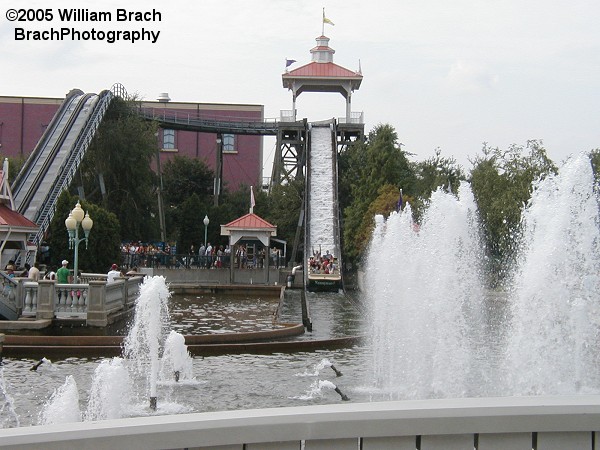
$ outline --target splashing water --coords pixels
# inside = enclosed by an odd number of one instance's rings
[[[589,158],[583,155],[568,161],[557,175],[537,182],[530,203],[523,213],[522,241],[518,241],[518,259],[511,278],[513,285],[504,293],[486,291],[483,287],[482,265],[483,255],[476,219],[476,208],[468,185],[461,184],[458,198],[438,190],[433,194],[420,228],[412,224],[410,208],[385,220],[378,216],[367,260],[366,295],[371,311],[370,345],[373,354],[369,384],[376,387],[375,395],[395,399],[503,395],[600,393],[600,359],[596,350],[600,342],[600,313],[597,300],[600,289],[600,242],[598,204]]]
[[[587,155],[583,154],[566,162],[557,175],[537,182],[530,202],[523,214],[524,237],[519,263],[515,270],[512,300],[513,332],[509,341],[507,356],[510,373],[509,382],[520,392],[531,395],[598,392],[600,384],[600,358],[597,351],[600,337],[600,322],[598,296],[600,289],[600,247],[598,203],[591,164]]]
[[[193,361],[189,353],[185,344],[185,337],[179,333],[171,330],[165,342],[163,355],[161,359],[159,378],[163,382],[171,380],[175,377],[177,382],[181,382],[194,380],[193,373]]]
[[[20,425],[20,421],[18,416],[15,411],[14,400],[12,396],[10,395],[4,375],[4,369],[0,366],[0,428],[7,428],[12,426],[19,427]]]
[[[84,415],[84,420],[100,420],[121,418],[127,416],[127,406],[131,403],[132,381],[121,357],[108,360],[103,360],[95,370],[86,411]]]
[[[84,414],[80,413],[77,385],[73,377],[69,375],[64,385],[56,391],[44,407],[39,419],[42,424],[88,420],[101,420],[143,415],[148,414],[148,398],[157,396],[157,387],[160,369],[169,370],[172,378],[173,370],[178,370],[185,380],[193,380],[192,361],[187,351],[184,336],[172,331],[168,333],[169,324],[168,301],[171,296],[163,276],[145,277],[140,289],[140,294],[136,302],[134,321],[124,342],[123,359],[119,357],[101,361],[94,372],[87,407]],[[165,402],[164,413],[181,412],[182,406]]]
[[[390,398],[424,398],[446,396],[465,396],[469,391],[467,384],[472,360],[470,335],[477,331],[468,329],[467,325],[476,318],[477,305],[483,293],[478,266],[472,262],[480,259],[478,242],[474,200],[468,185],[464,182],[460,187],[461,200],[439,189],[432,194],[431,201],[419,229],[412,221],[410,205],[401,214],[393,213],[386,222],[378,216],[367,264],[366,286],[367,300],[371,308],[371,345],[374,352],[373,371],[372,375],[375,386]]]
[[[325,358],[315,365],[313,370],[310,373],[307,369],[305,372],[296,374],[296,376],[303,377],[313,377],[318,376],[323,369],[328,368],[332,366],[332,364],[329,359]]]
[[[336,385],[331,382],[327,380],[314,380],[311,384],[309,389],[306,394],[298,396],[291,397],[291,399],[302,400],[311,400],[315,398],[323,396],[325,390],[336,390]]]
[[[124,356],[134,363],[134,370],[137,376],[146,378],[147,389],[144,394],[145,398],[156,397],[159,368],[159,359],[162,349],[162,345],[170,327],[170,322],[168,308],[168,301],[171,295],[166,284],[165,278],[161,276],[145,277],[140,289],[140,294],[136,302],[134,322],[124,342]]]
[[[55,390],[50,399],[46,404],[40,413],[39,419],[39,423],[43,425],[65,423],[77,422],[81,421],[82,417],[79,405],[79,395],[76,382],[72,375],[67,376],[64,384]]]

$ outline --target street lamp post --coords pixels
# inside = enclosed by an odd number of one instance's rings
[[[205,215],[205,217],[203,220],[203,222],[205,226],[205,234],[204,245],[206,249],[207,241],[207,228],[210,222],[210,221],[207,215]]]
[[[65,221],[65,223],[69,236],[69,249],[74,249],[74,283],[78,284],[78,247],[81,241],[85,241],[87,250],[89,233],[93,225],[93,222],[88,213],[84,213],[78,200],[76,205],[70,213],[68,217]],[[79,236],[79,227],[80,223],[84,233],[84,237],[80,239]]]

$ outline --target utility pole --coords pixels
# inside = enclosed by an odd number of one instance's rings
[[[216,142],[216,166],[214,182],[214,206],[219,206],[219,198],[221,190],[222,182],[223,160],[223,138],[221,133],[218,132]]]

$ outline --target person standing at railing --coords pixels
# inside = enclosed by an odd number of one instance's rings
[[[2,296],[7,299],[12,299],[10,298],[14,295],[13,294],[12,284],[6,280],[3,279],[2,282],[3,287],[2,292]],[[15,277],[14,270],[14,265],[10,264],[9,264],[5,267],[6,275],[6,276],[10,278],[14,278]]]
[[[213,259],[212,258],[212,251],[213,249],[209,241],[207,244],[207,246],[205,252],[206,259],[205,264],[206,262],[206,268],[209,269],[211,268]]]
[[[61,264],[62,264],[61,268],[58,269],[56,273],[56,277],[58,285],[59,284],[68,284],[72,282],[72,277],[68,268],[68,262],[67,260],[63,260]]]
[[[24,270],[19,274],[19,277],[23,277],[27,278],[28,276],[29,271],[31,268],[30,264],[28,263],[27,262],[24,266]]]
[[[107,276],[107,283],[110,283],[115,281],[115,279],[121,277],[121,273],[118,269],[118,268],[117,264],[112,264],[111,269],[108,273]]]
[[[198,254],[199,256],[199,264],[200,268],[205,268],[206,264],[206,248],[204,244],[201,244]]]
[[[53,268],[49,266],[45,273],[44,278],[46,280],[56,280],[56,273],[53,269]]]
[[[34,266],[29,269],[27,276],[30,279],[34,281],[39,281],[40,273],[39,266],[39,262],[35,261]]]

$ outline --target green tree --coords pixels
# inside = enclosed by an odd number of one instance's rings
[[[79,244],[79,272],[86,272],[103,273],[114,263],[120,264],[120,226],[116,215],[94,204],[84,201],[80,201],[82,207],[90,216],[94,222],[89,237],[87,249],[84,241]],[[68,248],[68,234],[65,224],[65,220],[78,201],[78,197],[70,195],[67,191],[63,191],[58,200],[55,213],[49,228],[47,241],[51,250],[51,256],[50,265],[55,268],[60,266],[60,262],[64,259],[68,260],[72,269],[74,263],[73,258],[74,250]],[[84,236],[81,227],[79,231],[80,239]]]
[[[343,209],[343,240],[344,256],[346,261],[353,262],[357,261],[366,247],[370,238],[370,230],[372,226],[372,217],[367,217],[366,213],[373,202],[379,196],[382,186],[389,185],[395,187],[399,197],[399,189],[403,188],[403,193],[410,196],[414,190],[415,180],[414,171],[407,158],[407,154],[401,149],[396,132],[390,125],[379,125],[370,132],[365,142],[358,142],[349,147],[339,158],[339,184],[340,194],[339,199],[340,205]]]
[[[437,148],[433,157],[421,162],[414,163],[415,180],[413,189],[414,197],[411,204],[415,221],[419,221],[425,204],[435,190],[441,186],[452,192],[457,192],[461,181],[466,179],[461,166],[456,161],[454,158],[443,157],[441,154],[441,149]]]
[[[520,226],[522,207],[530,200],[533,180],[558,172],[557,168],[547,156],[540,141],[529,141],[525,147],[512,144],[506,151],[484,145],[482,152],[484,156],[476,158],[471,174],[471,184],[478,207],[488,256],[490,283],[495,284],[502,281],[506,274],[504,269],[515,255],[516,244],[520,238]]]
[[[216,217],[212,210],[213,200],[213,182],[214,174],[203,161],[181,156],[176,156],[162,167],[163,199],[165,211],[167,234],[170,240],[178,239],[181,235],[180,225],[184,219],[182,206],[191,195],[195,194],[198,199],[198,210],[193,212],[195,216],[202,215],[197,219],[201,224],[205,214],[210,216],[211,224]]]
[[[303,200],[305,184],[303,180],[294,180],[286,184],[275,186],[271,189],[267,199],[267,208],[262,217],[272,224],[277,226],[277,238],[287,241],[289,251],[288,256],[291,256],[297,230],[301,207]],[[298,254],[298,259],[303,260],[302,254]]]
[[[192,244],[197,252],[199,244],[203,242],[204,229],[203,218],[199,212],[203,209],[200,200],[196,193],[192,193],[180,206],[181,216],[179,227],[179,235],[177,241],[178,249],[178,253],[186,253]]]
[[[164,164],[162,168],[162,175],[164,190],[164,200],[166,207],[180,205],[193,193],[197,194],[199,198],[202,202],[207,204],[212,201],[214,172],[208,168],[204,161],[183,156],[176,155],[175,157]]]
[[[116,98],[111,103],[79,169],[80,181],[84,187],[87,200],[99,204],[116,215],[122,227],[121,231],[124,238],[139,240],[148,240],[158,235],[156,184],[156,177],[151,168],[151,163],[157,153],[156,124],[140,118],[136,111],[137,103]]]
[[[590,157],[594,175],[596,182],[597,186],[600,182],[600,149],[595,149],[590,152]]]
[[[2,168],[2,164],[5,158],[7,158],[9,162],[9,171],[8,178],[10,183],[12,184],[25,162],[27,158],[17,157],[5,157],[0,154],[0,168]]]

